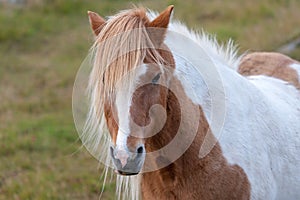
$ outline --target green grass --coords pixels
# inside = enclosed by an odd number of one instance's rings
[[[27,6],[16,6],[0,4],[0,199],[98,199],[102,187],[101,172],[96,161],[82,148],[73,124],[71,104],[72,87],[77,70],[87,53],[93,41],[93,36],[90,30],[86,13],[87,10],[97,11],[104,16],[113,14],[121,9],[130,8],[131,2],[116,0],[87,1],[72,0],[49,0],[39,1],[29,0]],[[220,41],[225,41],[232,37],[240,45],[241,53],[245,50],[275,50],[281,45],[300,34],[299,22],[300,14],[299,10],[300,2],[285,0],[255,0],[248,2],[244,2],[236,0],[226,1],[214,0],[210,1],[190,0],[185,1],[173,0],[161,1],[155,0],[139,1],[135,0],[136,5],[142,4],[152,9],[160,11],[169,4],[175,4],[175,18],[181,19],[192,28],[198,29],[203,28],[209,32],[215,33]],[[102,199],[114,199],[114,183],[107,183]],[[300,50],[298,49],[290,54],[295,58],[300,59]]]

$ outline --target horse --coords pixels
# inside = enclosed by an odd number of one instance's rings
[[[84,131],[81,137],[83,143],[88,149],[96,154],[97,158],[106,164],[105,176],[110,166],[117,175],[117,199],[278,199],[299,199],[300,195],[300,163],[299,152],[300,136],[300,91],[293,85],[281,79],[260,73],[246,76],[237,72],[242,58],[237,56],[237,51],[233,43],[219,44],[215,37],[203,32],[192,31],[180,22],[171,19],[174,6],[169,6],[159,14],[140,7],[122,11],[106,19],[94,12],[88,11],[90,24],[96,39],[92,48],[93,64],[88,83],[89,109]],[[216,77],[206,72],[215,67],[222,83],[220,89],[213,80]],[[289,72],[299,79],[299,67],[292,71],[288,67]],[[225,118],[214,122],[213,117],[219,117],[223,113]],[[175,37],[172,31],[181,35],[187,40]],[[181,49],[181,55],[176,54],[176,49]],[[197,70],[203,72],[200,76]],[[188,40],[193,41],[194,46]]]
[[[274,77],[285,81],[296,86],[300,90],[300,73],[298,73],[300,66],[299,62],[285,55],[279,53],[271,52],[254,52],[243,56],[240,62],[238,69],[239,73],[245,76],[260,75],[264,75]]]

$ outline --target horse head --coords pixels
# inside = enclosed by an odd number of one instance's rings
[[[145,160],[145,153],[149,151],[154,151],[160,148],[162,144],[157,143],[167,143],[167,141],[158,141],[157,133],[162,133],[165,128],[165,122],[170,120],[167,113],[168,105],[167,101],[170,95],[168,85],[172,76],[174,65],[174,60],[172,54],[164,43],[164,39],[173,8],[173,6],[170,6],[153,20],[149,20],[143,9],[135,9],[132,11],[122,12],[106,21],[96,13],[88,11],[89,18],[92,30],[96,36],[96,57],[93,71],[91,76],[90,89],[94,91],[92,99],[92,104],[95,108],[98,117],[100,118],[103,112],[111,139],[110,153],[116,172],[122,175],[136,175],[141,171]],[[174,120],[180,120],[173,116]]]

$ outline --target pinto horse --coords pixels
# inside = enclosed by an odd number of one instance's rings
[[[141,8],[126,10],[106,19],[93,12],[88,12],[90,23],[96,38],[93,48],[93,65],[89,78],[88,88],[90,104],[85,131],[81,137],[84,145],[91,151],[96,152],[96,156],[107,165],[107,169],[111,166],[117,174],[117,195],[119,199],[222,199],[300,199],[300,156],[300,92],[295,86],[275,77],[265,76],[261,73],[247,77],[240,74],[236,70],[241,62],[231,41],[226,45],[219,45],[214,37],[204,33],[197,33],[189,30],[179,22],[170,20],[174,6],[170,6],[159,15]],[[222,89],[214,87],[216,82],[209,82],[216,77],[204,72],[215,67],[222,83]],[[212,119],[213,110],[217,113],[213,117],[219,117],[220,110],[224,111],[225,118],[215,123]],[[289,72],[299,78],[300,68],[296,69]],[[172,31],[184,36],[187,40],[176,38]],[[188,44],[188,39],[199,46],[200,50]],[[218,94],[226,94],[225,99],[219,98]],[[212,101],[213,93],[218,97],[216,101]],[[180,55],[175,51],[178,47],[182,50]],[[207,147],[208,151],[202,151]]]

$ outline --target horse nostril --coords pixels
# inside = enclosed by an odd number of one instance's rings
[[[141,145],[137,150],[137,153],[141,154],[142,152],[143,154],[144,149]]]

